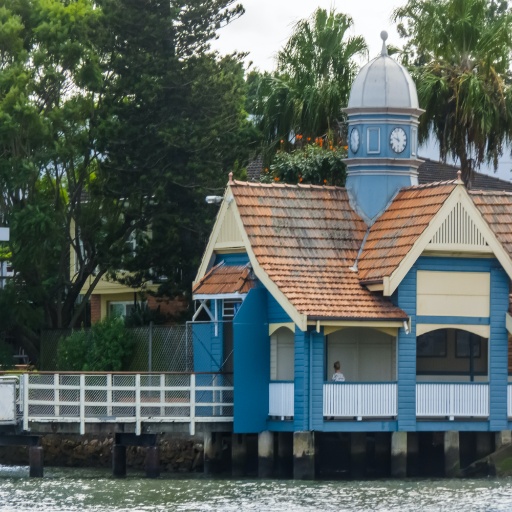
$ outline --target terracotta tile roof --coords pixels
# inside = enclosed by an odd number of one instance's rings
[[[210,270],[195,286],[193,290],[193,294],[201,294],[210,295],[238,293],[242,294],[246,293],[255,286],[255,281],[252,275],[251,269],[249,265],[237,265],[231,266],[220,263]]]
[[[389,276],[398,266],[442,206],[455,187],[455,182],[435,183],[402,189],[388,208],[374,224],[371,228],[358,263],[359,277],[362,282],[380,282],[384,276]]]
[[[435,182],[453,180],[457,178],[456,173],[459,167],[426,159],[419,167],[418,172],[418,181],[420,185]],[[491,190],[508,191],[512,192],[512,182],[500,179],[491,175],[475,172],[473,178],[471,185],[471,189],[476,190]]]
[[[469,191],[470,195],[481,214],[492,230],[499,241],[512,258],[512,192],[482,191]]]
[[[230,186],[253,251],[261,267],[299,312],[311,318],[340,319],[406,319],[407,315],[379,294],[370,292],[359,284],[357,273],[348,269],[354,262],[367,229],[365,223],[351,208],[346,190],[338,187],[324,187],[308,185],[287,185],[236,182]]]

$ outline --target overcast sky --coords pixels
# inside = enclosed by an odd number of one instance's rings
[[[401,47],[403,44],[391,19],[391,15],[396,8],[406,4],[406,0],[239,0],[244,6],[246,11],[244,15],[219,31],[219,38],[212,46],[222,54],[227,54],[235,51],[248,52],[247,62],[252,61],[255,69],[271,71],[275,66],[275,55],[281,49],[288,39],[296,22],[311,16],[318,6],[328,10],[333,6],[337,12],[342,12],[351,16],[354,22],[351,35],[360,35],[364,37],[369,48],[369,60],[379,55],[382,44],[380,32],[385,29],[388,33],[388,44]],[[502,179],[510,180],[512,164],[510,154],[506,151],[497,175]],[[420,148],[420,156],[437,159],[438,151],[431,145],[427,148]],[[482,166],[481,171],[492,174],[493,171]]]
[[[363,35],[370,49],[370,58],[377,56],[381,48],[380,32],[385,29],[389,34],[388,42],[397,46],[402,46],[390,17],[395,8],[405,4],[405,1],[396,0],[240,0],[246,11],[245,15],[219,31],[219,38],[213,46],[224,54],[237,50],[249,53],[248,60],[253,60],[254,66],[262,70],[274,70],[274,57],[287,41],[297,21],[311,16],[318,6],[329,10],[332,6],[339,12],[347,14],[353,18],[354,24],[351,35]]]

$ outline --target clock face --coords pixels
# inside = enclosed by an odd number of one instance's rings
[[[353,128],[350,133],[350,147],[352,151],[352,152],[356,153],[358,151],[360,140],[359,132],[357,128]]]
[[[405,150],[407,143],[407,136],[405,132],[402,128],[394,128],[390,135],[390,145],[392,149],[395,153],[401,153]]]

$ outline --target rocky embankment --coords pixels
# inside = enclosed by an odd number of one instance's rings
[[[70,467],[111,467],[113,438],[108,437],[100,438],[88,436],[68,436],[48,435],[41,438],[44,452],[44,466]],[[161,471],[174,472],[188,472],[203,471],[203,449],[202,438],[166,436],[162,434],[158,440]],[[0,464],[9,465],[28,465],[28,448],[15,446],[2,447],[0,449]],[[144,468],[146,449],[142,447],[127,447],[127,464],[129,468],[140,469]]]

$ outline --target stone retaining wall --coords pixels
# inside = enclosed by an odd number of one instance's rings
[[[43,449],[45,466],[72,467],[111,467],[113,438],[109,437],[100,438],[89,436],[69,436],[47,435],[40,438]],[[203,437],[181,437],[160,435],[158,441],[161,471],[174,472],[199,472],[203,470]],[[0,445],[0,464],[7,465],[28,465],[28,447],[13,446],[5,447]],[[146,448],[129,446],[127,450],[127,467],[137,469],[144,469]]]

